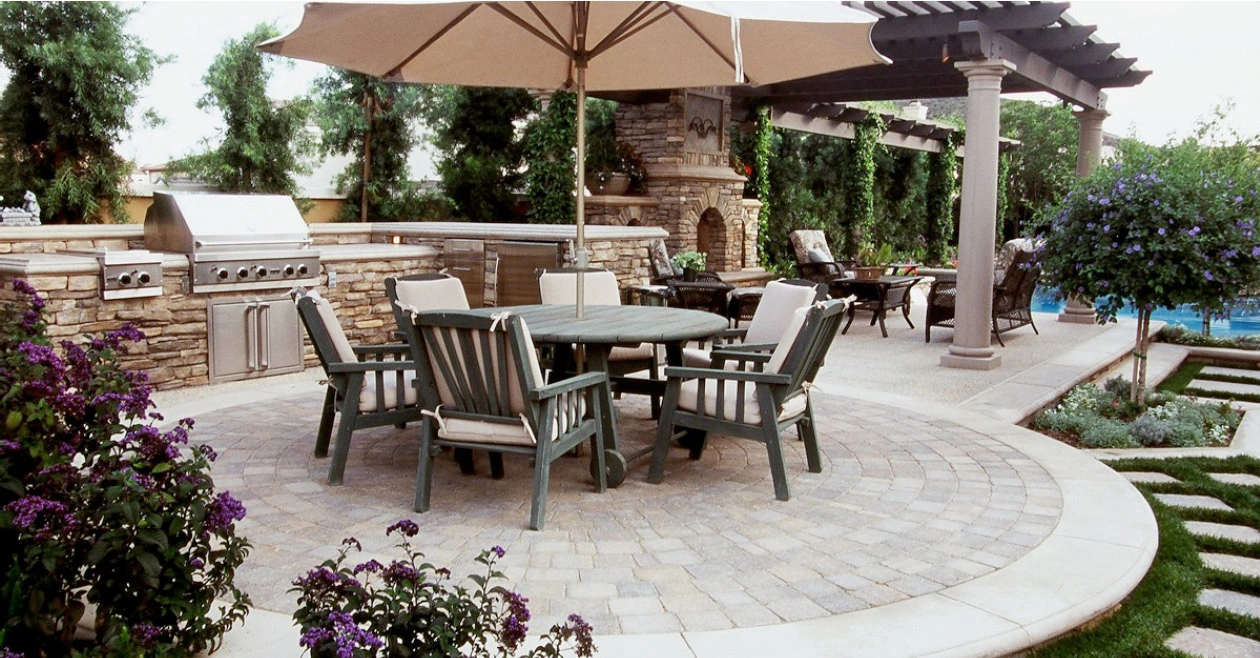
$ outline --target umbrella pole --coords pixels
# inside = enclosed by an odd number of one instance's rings
[[[586,66],[584,62],[579,62],[576,69],[577,83],[576,139],[576,161],[577,165],[576,178],[577,195],[576,200],[576,231],[575,264],[579,270],[576,276],[576,317],[581,320],[584,315],[584,270],[589,264],[589,258],[586,252],[584,236],[585,210],[584,196],[585,192],[585,81]]]

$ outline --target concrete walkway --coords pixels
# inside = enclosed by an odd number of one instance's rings
[[[529,465],[509,460],[506,480],[460,476],[448,459],[439,463],[430,513],[411,513],[417,431],[386,428],[356,433],[344,487],[326,486],[326,461],[309,457],[322,393],[316,373],[158,396],[166,417],[197,416],[195,440],[211,442],[220,453],[215,482],[243,499],[251,512],[240,528],[256,547],[237,578],[258,605],[242,629],[228,634],[221,656],[300,656],[289,614],[296,602],[286,591],[291,580],[335,553],[342,537],[353,535],[365,544],[364,558],[397,558],[382,530],[401,517],[418,521],[427,557],[457,574],[473,572],[472,557],[495,544],[508,550],[500,565],[532,605],[535,632],[575,611],[594,624],[600,656],[928,656],[1001,656],[1047,641],[1115,606],[1143,577],[1158,546],[1154,520],[1143,498],[1128,482],[1089,456],[1010,423],[978,412],[1032,405],[1026,397],[976,397],[1043,363],[1073,380],[1115,358],[1092,340],[1118,330],[1037,320],[1042,337],[1024,329],[1005,336],[1004,369],[988,372],[947,370],[935,364],[948,338],[925,345],[920,332],[890,325],[890,339],[871,340],[860,323],[836,341],[814,393],[824,459],[823,474],[806,474],[798,441],[785,441],[793,499],[774,501],[764,451],[755,443],[717,436],[701,461],[691,463],[680,449],[670,456],[663,485],[648,485],[639,462],[622,488],[593,494],[583,460],[562,460],[553,471],[546,531],[527,531]],[[649,442],[654,426],[642,401],[628,397],[620,403],[624,436],[629,444]],[[888,354],[903,358],[911,342],[920,347],[918,364],[890,373]],[[946,395],[924,395],[923,386],[935,386]]]

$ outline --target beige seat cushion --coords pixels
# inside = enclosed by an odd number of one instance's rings
[[[462,282],[458,279],[452,278],[422,281],[396,281],[395,286],[398,302],[405,310],[416,312],[424,312],[442,309],[466,310],[470,308]]]
[[[652,344],[641,344],[633,347],[614,346],[611,350],[609,356],[609,361],[615,362],[622,361],[634,361],[649,360],[655,357]]]
[[[756,386],[750,383],[746,385],[745,394],[742,400],[738,396],[737,382],[708,380],[705,387],[705,415],[714,416],[717,411],[717,393],[720,385],[725,387],[722,415],[723,419],[735,422],[737,406],[742,405],[744,409],[743,423],[750,425],[761,425],[760,409],[756,397]],[[680,409],[695,412],[699,409],[698,394],[699,380],[689,380],[680,386],[678,405]],[[802,413],[806,409],[807,399],[805,393],[800,392],[784,401],[777,419],[782,420]]]
[[[743,342],[751,344],[777,344],[791,322],[793,312],[800,308],[810,306],[814,301],[817,291],[811,286],[797,285],[776,281],[767,284],[765,291],[749,325]]]
[[[376,392],[377,388],[376,372],[365,373],[364,385],[359,398],[359,411],[365,413],[378,411]],[[385,410],[399,409],[397,387],[398,385],[396,371],[385,372],[383,379]],[[403,400],[405,406],[412,406],[417,404],[418,396],[415,384],[416,371],[405,371],[403,384],[404,390]]]
[[[577,272],[544,272],[539,279],[541,300],[543,304],[560,304],[571,305],[576,304],[577,294]],[[608,305],[621,305],[620,291],[614,272],[606,271],[584,272],[584,304],[589,306]]]
[[[536,443],[523,421],[504,423],[466,419],[444,418],[438,432],[438,436],[445,440],[502,445],[532,446]]]

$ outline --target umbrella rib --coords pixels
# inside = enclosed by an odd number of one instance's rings
[[[531,1],[526,4],[534,14],[550,31],[556,43],[565,43],[565,38],[554,25],[542,13],[537,7],[536,3]]]
[[[504,8],[499,3],[487,4],[492,9],[504,17],[516,24],[521,28],[530,33],[546,44],[554,48],[560,52],[571,57],[572,53],[570,48],[562,42],[553,41],[547,34],[539,30],[520,17]]]
[[[734,62],[718,47],[706,36],[699,30],[684,16],[678,11],[679,7],[672,3],[667,4],[670,9],[680,20],[685,25],[719,57],[734,70],[738,68]]]
[[[663,12],[650,20],[639,24],[635,23],[642,20],[645,15],[664,4],[660,2],[643,2],[618,25],[598,44],[590,50],[590,58],[598,55],[623,41],[634,34],[664,17],[669,12]]]
[[[477,3],[470,6],[445,25],[429,39],[398,64],[384,76],[386,79],[395,78],[401,78],[401,69],[410,63],[430,46],[445,35],[457,25],[483,4],[484,3]]]

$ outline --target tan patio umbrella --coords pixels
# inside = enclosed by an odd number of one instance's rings
[[[300,26],[289,35],[260,44],[260,51],[323,63],[393,81],[478,86],[574,90],[577,94],[577,214],[576,264],[583,268],[589,263],[584,244],[585,92],[660,89],[704,86],[761,85],[888,61],[873,49],[869,36],[875,17],[834,3],[784,3],[566,2],[432,2],[377,4],[308,3]],[[749,16],[754,10],[776,16],[801,14],[803,5],[814,20],[778,20]],[[582,317],[582,276],[578,276],[577,317]]]

